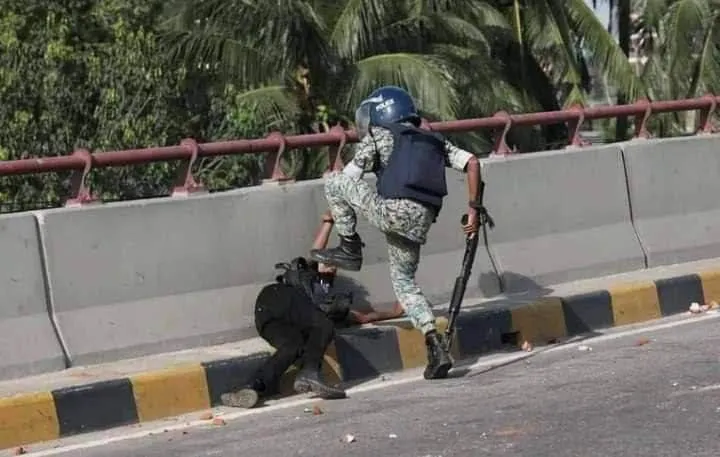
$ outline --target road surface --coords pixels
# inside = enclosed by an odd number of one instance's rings
[[[220,425],[189,428],[62,453],[67,457],[202,457],[206,456],[311,457],[453,457],[457,456],[560,457],[570,456],[635,457],[716,457],[720,454],[720,319],[710,319],[670,328],[617,335],[613,337],[534,351],[530,357],[488,370],[476,369],[458,378],[435,382],[416,380],[394,384],[389,380],[383,388],[354,393],[350,399],[330,402],[315,402],[258,410]],[[318,416],[303,410],[317,404],[324,412]],[[354,442],[347,443],[347,434],[354,435]]]

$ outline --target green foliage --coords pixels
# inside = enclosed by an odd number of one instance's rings
[[[162,2],[155,0],[76,0],[39,2],[6,1],[0,13],[0,122],[0,151],[4,159],[65,155],[78,148],[104,151],[178,144],[182,138],[192,137],[200,141],[256,136],[263,133],[263,122],[253,119],[251,107],[237,102],[237,92],[224,86],[214,75],[179,67],[169,60],[156,41],[156,29]],[[179,164],[159,162],[144,166],[132,166],[93,171],[89,180],[94,192],[105,200],[136,198],[168,194]],[[0,192],[5,210],[57,205],[66,197],[69,173],[2,178]],[[199,176],[212,190],[251,184],[257,181],[259,157],[231,157],[201,160]]]

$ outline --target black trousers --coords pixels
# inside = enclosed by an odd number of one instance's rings
[[[334,324],[322,311],[317,308],[303,292],[291,286],[283,284],[271,284],[262,289],[257,298],[255,309],[255,324],[259,335],[277,350],[260,368],[255,376],[257,386],[262,394],[268,395],[277,392],[278,382],[285,371],[297,361],[303,369],[317,370],[321,369],[324,354],[334,336]]]

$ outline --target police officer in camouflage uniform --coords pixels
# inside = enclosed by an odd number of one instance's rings
[[[385,234],[388,246],[391,281],[397,298],[415,327],[425,334],[428,356],[428,364],[423,374],[426,379],[445,378],[454,363],[445,348],[443,336],[437,332],[435,318],[429,303],[415,279],[420,257],[421,246],[425,244],[430,227],[435,221],[445,194],[445,166],[467,173],[469,198],[468,219],[463,228],[464,232],[476,236],[478,228],[478,207],[476,201],[480,179],[480,164],[474,155],[455,146],[438,134],[419,128],[421,120],[411,96],[400,87],[386,86],[373,92],[360,106],[356,112],[356,125],[360,139],[355,155],[342,171],[330,174],[325,181],[325,194],[340,240],[339,247],[312,250],[310,256],[313,260],[351,271],[359,271],[362,266],[362,242],[356,230],[358,212]],[[362,179],[364,172],[374,172],[378,177],[377,191]],[[436,159],[427,149],[433,142],[436,146]],[[424,186],[416,182],[423,179],[433,182]],[[425,176],[419,168],[427,168]],[[414,183],[403,181],[415,179]]]

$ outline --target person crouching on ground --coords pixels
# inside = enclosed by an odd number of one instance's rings
[[[226,406],[245,408],[253,408],[261,400],[277,394],[281,376],[296,362],[300,362],[301,368],[296,377],[293,386],[297,393],[311,392],[325,399],[339,399],[347,397],[343,389],[326,384],[321,373],[323,356],[334,336],[336,324],[346,326],[355,323],[366,323],[402,316],[403,310],[397,303],[392,311],[373,311],[366,313],[350,309],[351,295],[332,292],[337,269],[298,257],[287,264],[277,264],[286,271],[277,278],[277,282],[263,287],[257,297],[255,307],[255,323],[258,334],[276,350],[250,378],[250,382],[239,389],[222,395],[221,402]],[[330,213],[326,212],[323,216],[320,228],[316,236],[313,248],[320,249],[326,246],[333,223]]]

